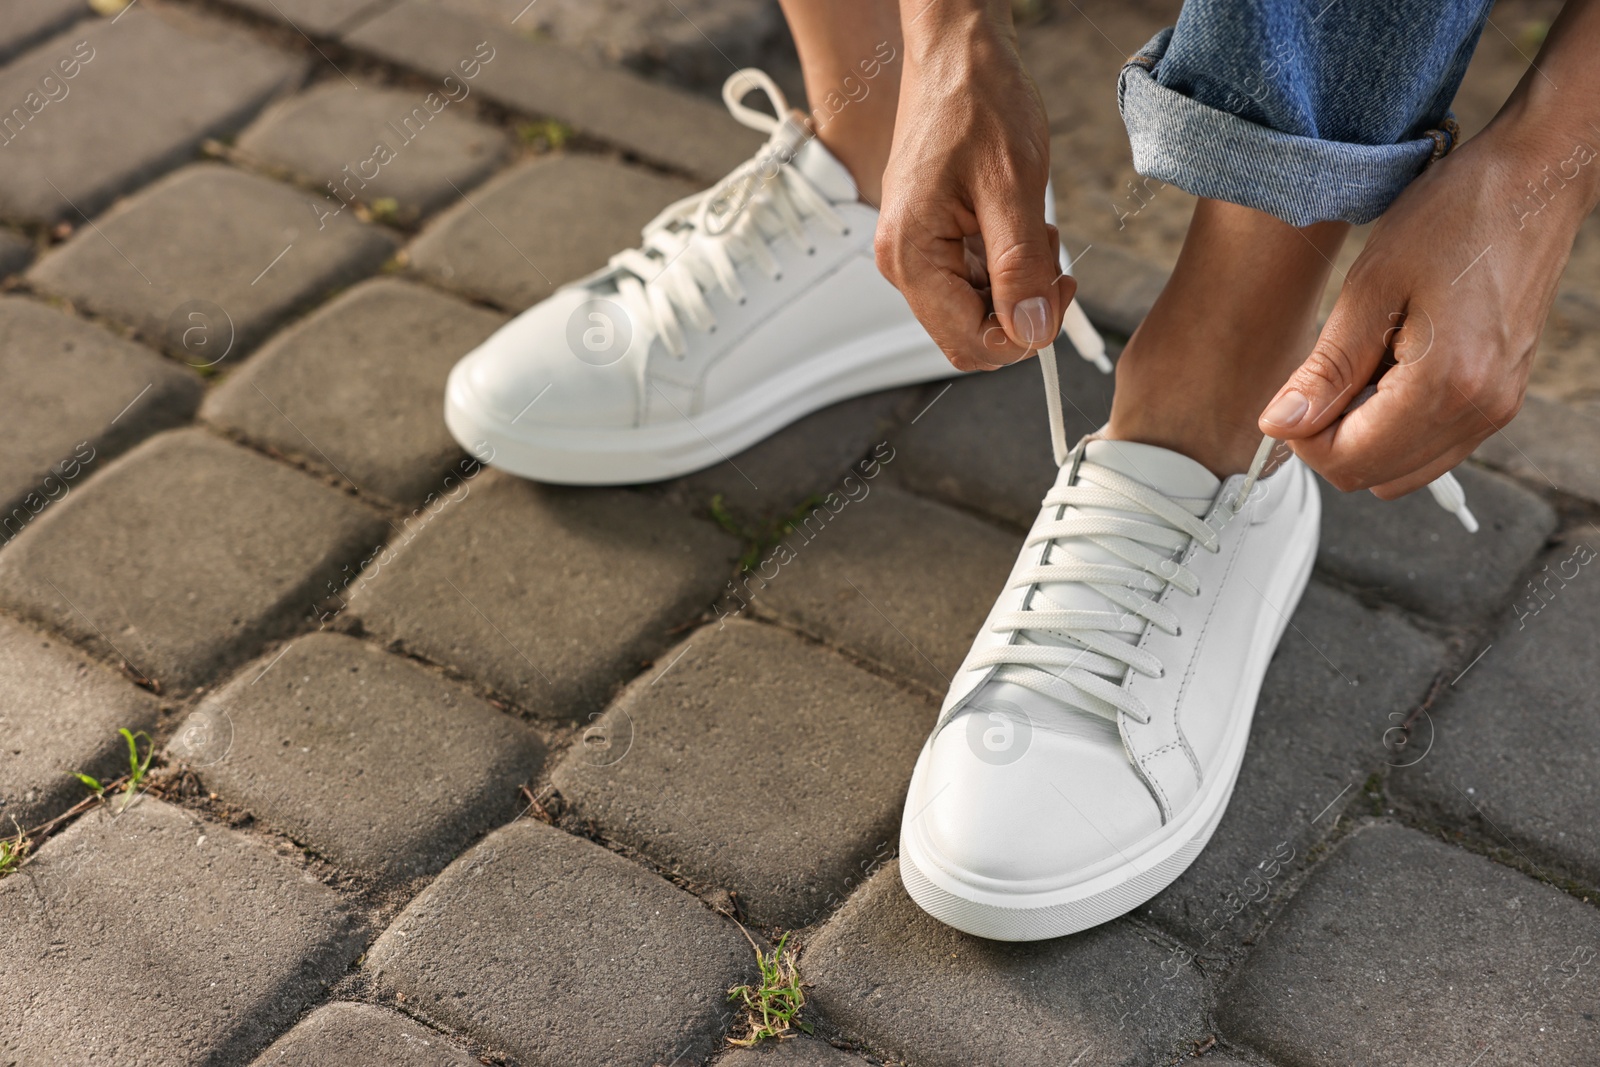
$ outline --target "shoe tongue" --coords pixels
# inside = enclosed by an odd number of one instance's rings
[[[1201,464],[1175,451],[1143,443],[1101,439],[1087,441],[1084,454],[1085,461],[1111,469],[1184,503],[1199,499],[1209,503],[1215,496],[1221,484],[1220,480]]]
[[[858,191],[848,169],[825,147],[819,138],[812,136],[801,147],[790,164],[833,203],[852,202],[858,200]]]

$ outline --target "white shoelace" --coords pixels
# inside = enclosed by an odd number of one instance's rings
[[[1171,635],[1179,632],[1178,614],[1158,600],[1167,585],[1198,596],[1198,577],[1179,562],[1193,540],[1210,552],[1218,552],[1220,530],[1166,495],[1123,474],[1079,456],[1072,485],[1051,488],[1042,507],[1061,509],[1053,520],[1036,522],[1026,546],[1049,544],[1040,563],[1018,574],[1009,588],[1026,587],[1022,608],[999,615],[990,626],[994,632],[1013,634],[1011,642],[973,656],[969,668],[1000,667],[996,679],[1022,685],[1071,707],[1116,721],[1120,711],[1142,724],[1150,719],[1145,703],[1122,686],[1130,671],[1159,678],[1165,671],[1158,657],[1132,643],[1151,625]],[[1037,352],[1045,382],[1053,450],[1059,467],[1070,460],[1053,345]],[[1064,609],[1050,599],[1044,586],[1080,582],[1108,602],[1105,610]],[[1458,482],[1449,473],[1429,486],[1440,505],[1458,516],[1470,532],[1477,529]],[[1234,514],[1243,509],[1277,442],[1265,436],[1235,497],[1228,504]],[[1121,564],[1086,560],[1073,549],[1090,544],[1120,560]],[[1083,513],[1082,508],[1108,509],[1120,514]]]
[[[1024,608],[1002,614],[991,625],[995,632],[1016,634],[1016,640],[974,656],[970,667],[1003,666],[1005,678],[1074,707],[1115,720],[1120,710],[1141,723],[1150,718],[1142,701],[1121,686],[1128,670],[1156,678],[1164,672],[1158,657],[1115,635],[1138,636],[1148,624],[1175,635],[1180,627],[1176,613],[1157,599],[1167,584],[1195,596],[1200,586],[1193,572],[1175,561],[1194,540],[1211,552],[1219,551],[1219,531],[1162,493],[1116,471],[1079,458],[1073,485],[1052,487],[1043,505],[1063,509],[1055,520],[1036,523],[1026,544],[1050,543],[1041,563],[1018,574],[1011,588],[1028,586]],[[1083,583],[1109,602],[1107,610],[1061,609],[1040,587],[1057,583]],[[1096,545],[1124,563],[1089,562],[1073,551],[1075,545]],[[1130,515],[1081,512],[1084,507],[1110,509]]]
[[[686,327],[707,333],[718,325],[705,295],[717,287],[734,302],[746,299],[740,271],[757,269],[776,281],[782,278],[781,264],[770,246],[786,236],[802,250],[815,249],[807,224],[815,224],[843,237],[850,229],[828,198],[788,163],[812,135],[790,112],[784,94],[766,73],[749,67],[730,76],[723,86],[723,99],[733,117],[743,125],[771,135],[762,150],[711,188],[669,205],[644,228],[641,246],[615,254],[611,259],[618,295],[627,305],[636,323],[661,341],[670,354],[680,358],[687,350]],[[742,98],[756,88],[765,92],[779,119],[743,105]],[[643,360],[636,368],[643,384]]]

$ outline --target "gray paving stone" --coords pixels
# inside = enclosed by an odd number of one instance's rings
[[[0,0],[0,63],[8,60],[22,50],[65,29],[79,19],[92,14],[86,0]]]
[[[1541,498],[1511,480],[1465,463],[1455,472],[1482,528],[1470,535],[1453,516],[1439,508],[1425,490],[1393,502],[1380,501],[1367,492],[1343,493],[1320,481],[1324,511],[1318,565],[1323,571],[1419,612],[1446,621],[1463,621],[1501,608],[1512,595],[1513,587],[1556,528],[1556,514]]]
[[[641,228],[669,203],[695,190],[687,183],[594,156],[560,155],[524,164],[496,178],[439,218],[409,249],[415,270],[441,283],[515,311],[536,303],[562,285],[603,266],[614,253],[639,244]]]
[[[753,155],[764,138],[734,122],[719,103],[625,71],[598,65],[556,44],[526,36],[519,29],[464,15],[425,0],[405,0],[343,36],[347,46],[441,77],[461,73],[460,63],[483,59],[475,86],[488,98],[512,110],[556,119],[643,158],[713,182]]]
[[[504,322],[503,317],[418,285],[385,278],[361,283],[278,335],[207,397],[202,418],[299,460],[336,472],[361,489],[400,502],[450,490],[443,480],[453,470],[459,479],[464,454],[441,420],[445,381],[451,366]]]
[[[1249,747],[1228,809],[1206,849],[1181,877],[1140,912],[1170,931],[1203,958],[1226,960],[1268,915],[1267,899],[1281,896],[1292,875],[1305,866],[1309,853],[1331,833],[1346,807],[1362,801],[1364,780],[1375,771],[1414,763],[1434,740],[1434,720],[1422,718],[1403,747],[1399,727],[1426,696],[1436,671],[1446,663],[1446,651],[1439,641],[1418,631],[1394,611],[1373,611],[1348,595],[1312,581],[1269,668],[1258,703]]]
[[[284,650],[264,655],[218,692],[208,696],[177,733],[169,749],[176,758],[193,761],[209,790],[336,863],[384,880],[406,879],[438,871],[480,834],[514,817],[524,807],[517,786],[535,780],[544,758],[544,744],[525,726],[423,667],[339,634],[319,633],[295,639]]]
[[[38,514],[67,496],[94,470],[150,433],[189,421],[203,393],[198,379],[178,365],[95,326],[21,297],[0,296],[0,377],[7,385],[0,398],[0,545],[9,541]]]
[[[349,1067],[353,1064],[380,1063],[388,1067],[479,1067],[481,1062],[450,1039],[394,1011],[365,1004],[336,1002],[317,1009],[253,1061],[253,1067]]]
[[[80,771],[108,781],[127,769],[127,748],[117,729],[152,730],[158,717],[156,700],[58,639],[31,630],[0,617],[0,765],[0,837],[15,833],[12,818],[25,830],[61,813],[86,795],[85,788],[73,775]]]
[[[921,395],[920,389],[908,388],[876,393],[844,401],[808,415],[721,463],[663,485],[664,492],[706,510],[714,497],[722,497],[722,507],[741,524],[752,530],[764,530],[790,515],[807,498],[833,492],[842,493],[848,490],[844,480],[854,465],[865,462],[870,470],[875,456],[893,456],[894,427],[917,411],[912,405]]]
[[[42,622],[113,663],[121,659],[170,690],[182,690],[209,679],[291,623],[309,617],[309,601],[330,581],[338,564],[375,543],[386,528],[382,519],[350,498],[282,464],[196,429],[161,434],[112,464],[72,496],[46,511],[0,555],[0,603],[21,615]]]
[[[797,1037],[781,1041],[764,1041],[754,1047],[736,1049],[715,1061],[717,1067],[861,1067],[865,1061],[859,1057],[842,1051],[819,1040]]]
[[[26,268],[33,258],[34,247],[31,242],[9,230],[0,229],[0,279],[20,272]]]
[[[1535,488],[1550,487],[1592,501],[1600,502],[1600,420],[1564,403],[1528,395],[1518,416],[1503,430],[1482,443],[1473,457],[1519,478]]]
[[[1437,711],[1438,740],[1429,758],[1389,778],[1395,794],[1436,821],[1466,830],[1528,862],[1570,873],[1589,885],[1600,886],[1600,828],[1593,817],[1595,768],[1600,767],[1600,724],[1595,721],[1595,693],[1600,687],[1594,636],[1600,626],[1600,532],[1588,527],[1543,556],[1532,587],[1523,586],[1482,656],[1458,679]]]
[[[1296,1067],[1400,1067],[1445,1064],[1538,1067],[1592,1062],[1600,1039],[1593,1011],[1596,989],[1594,942],[1600,937],[1600,916],[1579,901],[1517,873],[1408,829],[1381,824],[1362,831],[1317,868],[1222,995],[1216,1016],[1224,1032]]]
[[[644,73],[660,72],[676,81],[716,89],[734,68],[765,65],[772,55],[774,38],[782,33],[781,13],[763,0],[542,0],[530,11],[525,0],[440,0],[446,7],[526,32],[536,32],[603,63],[621,63]]]
[[[1169,273],[1154,263],[1100,241],[1092,246],[1074,267],[1074,274],[1078,281],[1077,299],[1093,322],[1101,328],[1126,337],[1130,336],[1148,312],[1165,285]],[[1064,238],[1070,250],[1080,250],[1091,244],[1085,238]],[[1063,345],[1057,351],[1070,352],[1070,345]]]
[[[355,200],[370,206],[387,197],[398,202],[390,220],[408,225],[450,203],[484,179],[505,156],[509,142],[504,132],[463,116],[444,95],[365,84],[355,87],[341,79],[324,82],[271,108],[239,138],[238,147],[251,156],[280,167],[327,192],[326,211],[344,211],[342,204]],[[454,96],[464,101],[463,88],[452,88]],[[460,83],[470,95],[471,82]]]
[[[1014,366],[965,376],[945,385],[928,387],[926,406],[892,440],[898,457],[891,467],[895,480],[919,493],[987,514],[1022,528],[1030,527],[1057,472],[1052,453],[1042,375],[1034,359]],[[1057,348],[1068,443],[1101,427],[1109,419],[1113,380],[1070,352],[1065,344]]]
[[[977,1063],[1059,1066],[1071,1062],[1117,1065],[1168,1063],[1207,1034],[1202,1010],[1203,980],[1199,973],[1130,925],[1118,921],[1074,936],[1033,943],[1002,943],[971,937],[933,920],[910,900],[901,886],[897,860],[881,867],[812,940],[801,957],[801,973],[813,984],[810,1000],[831,1024],[878,1052],[928,1067],[965,1067]]]
[[[370,631],[406,651],[453,668],[540,716],[574,718],[599,710],[616,686],[631,678],[672,640],[668,631],[695,618],[712,601],[730,569],[737,545],[713,526],[641,494],[626,491],[550,489],[491,472],[452,494],[415,537],[391,544],[389,560],[365,575],[353,590],[352,609]]]
[[[192,165],[128,200],[39,261],[27,276],[41,290],[66,297],[80,307],[135,326],[147,340],[196,367],[228,367],[255,346],[274,326],[320,296],[375,271],[393,251],[392,238],[346,213],[328,219],[319,231],[308,193],[219,164]]]
[[[953,509],[863,477],[813,510],[779,545],[770,550],[751,576],[738,579],[719,606],[719,613],[755,612],[778,617],[815,636],[884,665],[942,695],[1004,585],[1023,542],[1021,537]]]
[[[263,17],[288,24],[295,29],[310,35],[331,37],[381,10],[393,0],[224,0],[226,4],[246,10]]]
[[[594,844],[527,818],[495,832],[432,883],[376,942],[366,963],[378,986],[402,996],[409,1011],[460,1030],[525,1064],[570,1066],[699,1061],[712,1051],[725,1022],[727,988],[752,977],[753,951],[733,925],[640,866]]]
[[[798,929],[818,921],[841,902],[868,866],[895,848],[905,784],[938,708],[777,627],[737,621],[695,631],[599,717],[551,775],[557,789],[604,832],[696,883],[735,892],[757,922]]]
[[[105,1060],[142,1067],[226,1066],[246,1063],[310,1003],[320,999],[360,950],[365,935],[335,893],[259,842],[145,796],[120,814],[107,806],[86,816],[42,848],[32,864],[0,883],[0,924],[7,932],[8,949],[0,958],[0,1001],[11,1006],[0,1028],[0,1052],[9,1064],[80,1063]]]
[[[235,29],[165,8],[159,16],[143,5],[118,17],[83,23],[33,48],[0,71],[0,98],[9,108],[21,105],[26,121],[17,121],[13,110],[0,134],[9,162],[0,175],[0,216],[19,221],[81,225],[116,198],[190,158],[202,140],[236,130],[276,92],[300,78],[303,61],[266,48]]]

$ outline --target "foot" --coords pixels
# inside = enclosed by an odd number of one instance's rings
[[[467,448],[493,447],[493,465],[536,480],[572,484],[638,483],[675,477],[719,462],[813,411],[848,397],[956,373],[875,265],[872,243],[878,212],[859,201],[851,175],[788,109],[780,90],[760,71],[741,71],[730,78],[723,95],[737,120],[772,134],[763,150],[712,189],[670,206],[645,228],[642,246],[613,256],[608,267],[559,291],[514,319],[462,360],[449,377],[445,415],[453,435]],[[764,88],[782,121],[739,103],[751,88]]]
[[[1196,858],[1222,816],[1242,761],[1258,691],[1270,657],[1308,579],[1317,546],[1320,505],[1311,472],[1294,459],[1260,482],[1240,474],[1223,481],[1190,457],[1153,445],[1089,438],[1071,451],[1045,501],[1010,580],[963,664],[913,774],[901,829],[901,877],[912,898],[934,917],[965,932],[1004,941],[1038,940],[1077,932],[1126,913],[1168,885]]]

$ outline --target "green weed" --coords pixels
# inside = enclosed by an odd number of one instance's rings
[[[709,507],[710,517],[721,527],[744,543],[745,547],[738,561],[738,572],[742,574],[756,567],[767,553],[810,515],[814,508],[822,504],[825,497],[815,494],[809,496],[788,513],[768,523],[765,528],[747,528],[727,509],[722,493],[712,497]]]
[[[555,120],[519,123],[515,130],[523,143],[542,151],[553,151],[561,149],[571,140],[575,132],[570,126]]]
[[[758,986],[744,984],[729,989],[729,1000],[742,1001],[745,1013],[744,1021],[749,1032],[745,1038],[729,1038],[729,1044],[748,1048],[764,1040],[788,1036],[792,1027],[809,1034],[813,1029],[811,1025],[796,1018],[806,1002],[793,951],[785,949],[788,936],[786,932],[769,955],[752,942],[762,980]]]
[[[118,732],[126,741],[129,752],[129,769],[126,775],[107,783],[102,783],[92,776],[78,771],[75,776],[99,798],[103,799],[106,790],[120,783],[125,804],[132,799],[147,776],[154,754],[153,740],[143,731],[134,732],[122,727]],[[141,739],[146,747],[142,758],[140,752]]]
[[[32,848],[32,842],[13,817],[13,822],[16,832],[12,838],[0,839],[0,878],[13,873]]]

